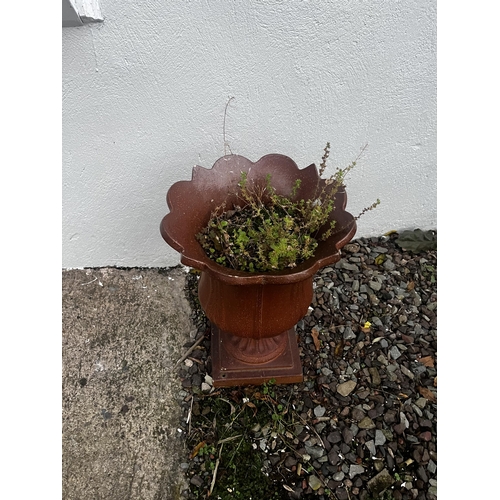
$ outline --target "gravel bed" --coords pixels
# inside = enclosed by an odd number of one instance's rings
[[[437,287],[436,276],[437,254],[435,250],[416,253],[405,252],[396,244],[397,234],[375,238],[354,240],[343,249],[343,258],[337,263],[318,272],[314,281],[314,298],[307,315],[296,326],[305,382],[293,385],[217,389],[211,386],[210,342],[208,323],[197,301],[196,292],[198,273],[189,273],[187,294],[193,309],[193,318],[198,330],[197,338],[205,336],[178,368],[183,388],[178,397],[184,413],[178,429],[185,436],[186,456],[182,465],[191,488],[182,493],[187,498],[215,498],[272,499],[402,499],[433,500],[437,498],[437,467],[436,434],[437,406]],[[243,472],[246,479],[239,483],[232,473]],[[254,454],[255,462],[243,463]]]

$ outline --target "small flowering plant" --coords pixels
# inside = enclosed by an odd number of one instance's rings
[[[214,209],[206,226],[196,236],[207,256],[218,264],[236,270],[250,272],[261,272],[278,271],[295,267],[313,257],[320,242],[328,240],[335,233],[337,222],[335,215],[338,192],[344,188],[345,175],[356,166],[356,162],[366,147],[362,149],[360,155],[347,167],[343,169],[338,168],[334,174],[328,178],[322,178],[330,151],[330,143],[327,142],[313,190],[309,179],[296,178],[287,193],[280,192],[273,184],[273,177],[269,172],[261,182],[251,182],[247,171],[242,171],[237,187],[236,199],[232,198],[231,207],[226,200]],[[375,208],[381,202],[378,200],[351,220],[351,224],[366,212]]]

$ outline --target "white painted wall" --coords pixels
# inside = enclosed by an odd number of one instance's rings
[[[63,29],[63,266],[174,266],[180,259],[161,238],[158,225],[167,211],[164,195],[176,180],[189,179],[195,163],[209,168],[224,152],[222,129],[224,108],[229,96],[235,96],[227,112],[226,133],[233,152],[255,160],[272,151],[292,157],[301,168],[320,160],[325,142],[332,142],[332,166],[346,166],[367,142],[369,148],[348,180],[349,210],[355,214],[378,197],[383,204],[360,219],[357,236],[378,236],[392,229],[436,229],[436,2],[432,0],[329,1],[215,0],[208,1],[100,0],[104,23]]]

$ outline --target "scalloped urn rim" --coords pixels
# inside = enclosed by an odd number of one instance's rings
[[[271,173],[271,183],[282,194],[289,193],[296,179],[302,179],[301,197],[305,197],[303,191],[316,189],[318,182],[322,182],[314,163],[301,170],[290,157],[280,154],[267,154],[254,163],[241,155],[227,155],[218,159],[210,170],[200,166],[193,167],[191,180],[175,182],[167,191],[167,204],[170,211],[161,221],[160,230],[162,236],[167,243],[181,254],[181,262],[185,265],[207,272],[227,283],[237,285],[281,284],[297,282],[310,277],[323,267],[338,261],[340,257],[340,249],[354,237],[357,228],[354,217],[345,210],[347,197],[344,185],[336,193],[336,204],[331,216],[340,225],[327,240],[319,242],[315,255],[295,268],[272,272],[254,273],[240,271],[225,267],[211,260],[205,253],[195,236],[208,222],[211,212],[225,200],[229,200],[236,191],[242,170],[247,172],[249,181],[263,181],[267,175]]]

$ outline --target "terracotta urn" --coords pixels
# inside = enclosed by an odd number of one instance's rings
[[[209,258],[195,237],[207,224],[213,211],[224,203],[228,211],[237,204],[242,207],[242,201],[237,195],[242,172],[246,172],[249,185],[265,186],[266,176],[271,175],[271,183],[279,195],[289,196],[296,180],[301,179],[301,187],[297,195],[301,198],[313,198],[319,187],[325,186],[325,180],[320,177],[314,164],[300,170],[290,157],[278,154],[268,154],[255,163],[239,155],[228,155],[217,160],[211,169],[194,166],[191,181],[178,181],[167,192],[167,203],[170,211],[161,221],[161,234],[168,244],[181,253],[181,263],[201,271],[198,289],[199,301],[211,325],[212,377],[216,386],[258,385],[275,378],[276,383],[298,383],[303,379],[295,328],[296,323],[304,317],[311,303],[313,294],[313,277],[319,269],[340,260],[340,249],[352,239],[356,231],[355,218],[345,210],[347,199],[344,185],[335,195],[335,208],[330,217],[336,221],[334,232],[328,239],[320,242],[313,257],[291,269],[276,272],[254,273],[239,271],[224,267]]]

